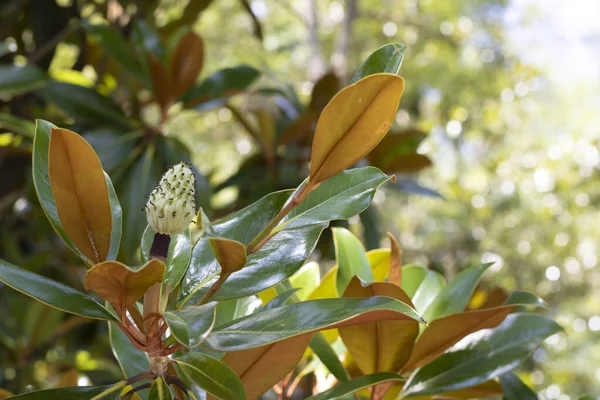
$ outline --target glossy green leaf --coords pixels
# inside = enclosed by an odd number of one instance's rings
[[[8,130],[16,134],[19,134],[28,137],[33,138],[35,133],[35,124],[28,120],[22,119],[7,113],[0,113],[0,129]]]
[[[100,386],[96,387],[86,386],[88,387],[79,386],[77,387],[69,387],[56,389],[40,390],[10,397],[10,399],[21,400],[46,400],[50,399],[55,400],[66,400],[89,399],[100,394],[111,386]]]
[[[129,378],[145,371],[149,370],[150,366],[148,354],[134,347],[124,333],[118,328],[114,322],[109,322],[108,328],[109,330],[109,338],[112,351],[123,373],[124,378]]]
[[[332,374],[340,381],[346,381],[350,378],[348,372],[340,360],[337,354],[324,335],[320,332],[316,332],[309,345],[312,351]]]
[[[420,266],[408,264],[402,268],[402,282],[401,287],[411,299],[416,309],[420,314],[424,313],[445,285],[445,280],[443,276],[435,271]]]
[[[392,178],[373,167],[364,167],[344,171],[325,181],[315,190],[311,192],[301,204],[294,208],[275,230],[280,230],[294,228],[326,221],[349,218],[365,210],[371,202],[378,187]],[[293,194],[294,196],[301,188],[300,186]]]
[[[312,251],[325,224],[323,224],[277,235],[258,251],[250,255],[245,268],[232,274],[215,296],[215,300],[235,299],[259,292],[289,277],[298,270]],[[291,191],[280,191],[268,195],[249,206],[213,225],[214,232],[222,237],[238,241],[244,244],[249,243],[268,223],[277,213],[289,196]],[[206,239],[202,237],[193,248],[190,267],[181,283],[181,302],[192,302],[199,298],[205,289],[198,290],[207,285],[219,274],[220,268]]]
[[[460,273],[442,289],[431,304],[424,313],[424,318],[428,321],[446,316],[464,310],[476,286],[484,272],[493,264],[487,264],[469,267]]]
[[[136,147],[136,143],[143,134],[140,130],[124,134],[109,128],[99,128],[86,131],[82,135],[94,149],[101,161],[104,170],[112,176],[116,180],[118,170],[128,167],[132,159],[130,159],[131,155],[135,155]]]
[[[0,260],[0,280],[8,286],[45,304],[63,311],[69,313],[92,319],[109,320],[114,320],[117,318],[105,308],[87,295],[72,288],[39,275],[13,265],[3,260]]]
[[[433,394],[470,387],[497,377],[515,368],[546,338],[563,330],[557,323],[546,317],[532,314],[512,314],[506,318],[502,324],[492,330],[484,330],[469,336],[448,352],[413,373],[406,384],[401,394],[401,398],[413,396]]]
[[[172,292],[179,283],[188,269],[191,258],[191,239],[189,229],[186,229],[185,231],[171,237],[167,258],[165,262],[167,269],[163,282],[163,288],[170,284],[170,289]],[[143,235],[141,244],[142,258],[146,262],[149,258],[149,253],[155,233],[153,229],[148,225]]]
[[[239,351],[262,346],[304,333],[383,320],[405,320],[410,319],[421,320],[414,310],[407,305],[391,298],[376,296],[368,298],[354,298],[326,299],[307,301],[256,313],[215,328],[203,345],[204,348],[219,351]]]
[[[110,99],[101,95],[93,89],[73,84],[54,81],[50,81],[44,88],[37,91],[46,101],[54,103],[69,115],[73,117],[78,123],[95,127],[112,127],[124,132],[131,132],[133,128],[129,120],[123,113],[120,107]]]
[[[395,381],[402,381],[405,379],[395,373],[387,372],[379,372],[372,374],[362,376],[345,382],[341,382],[332,388],[318,394],[309,397],[305,400],[322,400],[339,399],[361,390],[384,382]]]
[[[194,347],[202,343],[212,330],[215,322],[217,302],[212,302],[201,306],[190,307],[179,310],[169,311],[162,314],[172,333],[179,343],[187,347]]]
[[[524,383],[521,380],[518,376],[511,372],[505,374],[500,376],[500,383],[502,387],[503,393],[503,400],[538,400],[539,398],[537,394],[530,388]]]
[[[153,380],[148,397],[148,400],[172,400],[173,398],[172,394],[167,384],[162,377],[160,377]]]
[[[106,260],[111,261],[116,260],[119,251],[122,234],[122,209],[117,196],[113,185],[107,173],[104,173],[108,190],[109,202],[112,219],[109,251]]]
[[[403,58],[404,53],[407,47],[401,44],[391,43],[381,47],[371,54],[361,65],[356,72],[349,84],[353,84],[366,76],[377,73],[387,73],[398,74]]]
[[[84,23],[83,27],[98,43],[103,49],[115,61],[133,78],[142,83],[146,88],[150,88],[147,70],[139,60],[143,59],[136,53],[119,31],[110,25],[105,25]]]
[[[137,251],[144,231],[148,224],[145,213],[140,211],[145,204],[146,200],[145,196],[149,194],[164,172],[164,165],[156,154],[154,147],[150,146],[144,152],[133,164],[121,181],[117,186],[117,191],[121,194],[120,198],[124,216],[123,225],[123,237],[121,243],[121,248],[120,257],[125,263],[134,264],[136,260]]]
[[[228,98],[243,91],[255,81],[261,73],[255,68],[245,65],[223,69],[210,76],[181,96],[181,100],[185,103],[187,107],[193,107],[197,110],[202,111],[214,108],[220,106],[226,102]]]
[[[222,400],[245,400],[246,396],[244,390],[243,384],[232,369],[214,358],[202,353],[192,352],[177,358],[175,360],[188,378],[207,392]]]
[[[365,253],[364,247],[358,238],[348,230],[344,228],[332,228],[335,251],[335,256],[338,267],[336,282],[336,287],[338,294],[343,294],[349,283],[354,276],[358,276],[363,281],[369,283],[373,282],[374,280],[370,264]]]
[[[544,300],[537,296],[529,292],[521,291],[516,291],[511,293],[508,299],[502,304],[503,306],[510,305],[518,305],[538,307],[549,309],[548,304]]]
[[[0,65],[0,96],[12,96],[43,87],[46,83],[48,79],[47,75],[39,68],[34,65],[28,64],[23,66],[9,65]]]

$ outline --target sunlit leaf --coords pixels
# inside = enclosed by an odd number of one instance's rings
[[[330,329],[385,320],[407,320],[411,319],[422,321],[411,307],[392,298],[376,296],[364,299],[327,299],[307,301],[256,313],[215,328],[203,345],[207,349],[226,352],[244,350],[258,347],[302,334],[319,330]]]
[[[516,306],[523,305],[539,307],[544,307],[545,303],[538,297],[526,292],[516,292],[504,305],[492,308],[455,313],[448,316],[433,320],[418,339],[409,361],[405,365],[404,370],[410,370],[426,364],[440,355],[449,348],[471,333],[484,329],[494,328],[502,322]]]
[[[378,73],[384,73],[398,74],[403,58],[404,53],[407,47],[401,44],[395,43],[390,43],[381,47],[372,53],[361,65],[358,69],[350,82],[352,85],[367,76]]]
[[[0,260],[0,281],[12,288],[45,304],[63,311],[69,313],[88,318],[106,320],[116,320],[115,316],[87,295],[67,286],[34,273],[15,266],[3,260]]]
[[[402,381],[405,379],[395,373],[387,372],[381,372],[359,377],[345,382],[341,382],[332,388],[315,395],[309,397],[305,400],[325,400],[345,398],[348,395],[381,383],[393,381]]]
[[[442,289],[424,313],[424,318],[429,321],[462,311],[465,308],[472,293],[484,272],[493,264],[488,264],[469,267],[460,273]]]
[[[388,282],[392,283],[400,287],[401,287],[402,277],[402,252],[396,239],[392,234],[388,232],[388,236],[390,239],[391,246],[390,255],[390,262]]]
[[[557,323],[548,318],[539,315],[529,314],[512,314],[507,317],[504,322],[494,329],[481,331],[462,340],[461,344],[413,373],[407,382],[401,394],[402,398],[411,396],[433,394],[470,387],[497,377],[515,368],[546,338],[563,330]]]
[[[364,374],[371,374],[377,372],[398,372],[409,358],[416,338],[419,332],[419,323],[415,320],[406,320],[404,321],[383,321],[360,325],[347,327],[339,329],[340,335],[356,364]],[[350,283],[344,293],[344,298],[366,298],[374,296],[385,296],[393,298],[413,307],[409,298],[399,286],[385,282],[377,282],[363,287],[360,281],[356,276]]]
[[[369,152],[387,133],[395,117],[398,106],[404,87],[404,78],[389,74],[376,74],[371,75],[344,89],[337,94],[325,108],[318,121],[312,148],[312,155],[309,179],[310,184],[317,184],[335,175],[356,162]]]
[[[332,228],[333,237],[335,249],[335,256],[338,268],[336,282],[336,288],[338,293],[343,293],[353,277],[358,276],[363,282],[372,282],[374,280],[370,265],[365,253],[364,248],[358,238],[345,228]]]
[[[423,314],[434,300],[445,284],[443,276],[436,272],[420,266],[412,265],[405,265],[402,270],[403,277],[401,287],[412,300],[418,313]]]
[[[165,265],[161,260],[153,259],[137,269],[132,269],[119,262],[107,261],[96,265],[89,270],[84,277],[84,286],[86,290],[95,292],[101,297],[109,302],[115,309],[123,311],[134,305],[137,300],[146,293],[147,290],[156,283],[161,282],[165,273]]]

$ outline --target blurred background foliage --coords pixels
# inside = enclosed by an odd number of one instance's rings
[[[498,1],[366,0],[4,0],[0,10],[0,257],[78,288],[85,270],[53,232],[38,204],[31,180],[31,150],[34,118],[42,118],[80,133],[94,146],[117,189],[124,213],[124,240],[120,256],[125,262],[137,263],[139,242],[145,225],[144,198],[167,167],[181,160],[191,160],[197,169],[198,201],[212,218],[220,218],[274,190],[295,187],[307,173],[313,129],[319,113],[336,92],[350,82],[356,68],[375,49],[389,42],[408,45],[401,71],[407,83],[394,126],[382,144],[362,163],[374,165],[399,177],[376,196],[373,206],[347,224],[372,249],[384,244],[386,230],[398,236],[405,261],[431,267],[450,277],[472,262],[495,261],[482,290],[498,285],[508,290],[531,290],[545,298],[568,335],[550,337],[522,369],[522,378],[546,399],[570,400],[585,392],[600,394],[600,320],[599,213],[599,59],[600,29],[595,22],[600,12],[593,0]],[[0,387],[13,391],[115,381],[121,373],[109,350],[106,325],[69,317],[0,286]],[[325,267],[332,258],[330,235],[325,235],[312,258]]]

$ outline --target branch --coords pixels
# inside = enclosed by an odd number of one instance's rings
[[[28,62],[34,64],[46,55],[60,42],[66,38],[71,34],[80,29],[81,25],[81,21],[77,20],[77,21],[69,24],[60,32],[54,37],[52,39],[45,43],[38,49],[28,56]]]

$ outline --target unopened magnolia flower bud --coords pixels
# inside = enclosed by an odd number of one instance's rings
[[[195,179],[189,164],[182,162],[172,167],[164,174],[151,193],[145,207],[148,223],[156,233],[167,235],[175,235],[185,230],[193,219],[196,213],[195,194]]]

